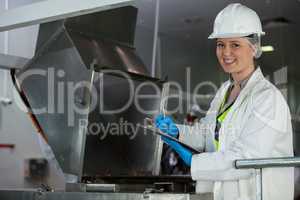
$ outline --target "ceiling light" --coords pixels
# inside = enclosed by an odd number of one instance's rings
[[[274,51],[274,47],[270,45],[266,46],[262,46],[261,49],[262,47],[262,52],[270,52]]]

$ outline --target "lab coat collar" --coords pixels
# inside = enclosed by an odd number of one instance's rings
[[[240,81],[239,85],[241,90],[242,89],[246,86],[246,85],[248,81],[256,70],[252,71],[254,72],[251,72],[250,76],[249,74],[244,80]],[[230,81],[230,86],[233,86],[235,82],[234,81],[231,75],[230,74],[229,83]]]
[[[259,66],[258,66],[254,72],[247,78],[245,80],[241,81],[240,85],[242,90],[239,96],[243,95],[241,94],[244,93],[248,93],[249,89],[251,89],[255,84],[256,83],[264,78],[263,74]],[[233,80],[230,76],[230,78],[227,83],[227,85],[225,91],[227,91],[229,87],[233,84]],[[245,89],[246,91],[244,91]]]
[[[261,67],[257,67],[257,68],[252,74],[245,84],[244,88],[242,89],[235,102],[231,108],[232,112],[231,113],[235,113],[234,112],[242,103],[249,94],[250,96],[250,91],[258,84],[256,83],[260,81],[265,78],[264,77],[260,68]],[[227,87],[224,88],[226,89],[222,92],[224,96],[226,91],[227,91],[231,84],[230,83],[230,79],[227,83]],[[229,114],[227,115],[230,115],[230,112]]]
[[[265,79],[264,78],[263,74],[259,66],[257,68],[250,77],[247,82],[245,86],[244,85],[244,90],[246,90],[245,93],[249,93],[247,91],[254,87],[257,82],[263,80],[261,79]],[[243,92],[242,90],[241,93]]]

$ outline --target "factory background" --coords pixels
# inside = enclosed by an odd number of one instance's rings
[[[265,0],[261,1],[245,0],[241,1],[225,0],[208,0],[204,1],[194,0],[140,0],[135,3],[138,10],[135,33],[134,45],[137,53],[142,60],[151,76],[164,80],[173,81],[179,83],[183,90],[178,92],[178,88],[171,88],[170,92],[176,94],[181,93],[185,108],[183,112],[172,113],[173,117],[179,122],[183,123],[192,105],[196,103],[202,108],[206,109],[215,94],[211,87],[205,87],[200,91],[204,95],[196,102],[192,102],[191,91],[201,82],[210,82],[218,87],[229,78],[223,72],[217,61],[215,53],[215,41],[207,39],[213,27],[213,22],[217,13],[229,3],[239,2],[255,10],[261,18],[266,35],[262,39],[262,45],[265,49],[261,57],[257,62],[266,76],[280,89],[287,101],[291,111],[294,135],[294,144],[295,156],[300,156],[300,62],[299,58],[300,32],[300,0],[285,1],[281,0]],[[16,148],[14,160],[9,159],[10,152],[0,150],[0,155],[11,161],[5,163],[0,161],[0,175],[0,183],[9,188],[15,187],[15,183],[23,184],[21,179],[19,180],[23,167],[20,161],[27,157],[39,157],[44,151],[34,147],[41,140],[32,134],[34,127],[29,124],[25,114],[18,119],[14,118],[16,111],[5,104],[5,101],[13,96],[13,84],[9,81],[10,71],[0,69],[0,99],[4,102],[0,107],[0,142],[9,143],[16,140],[17,145],[29,147],[25,150],[21,148]],[[27,27],[0,33],[0,53],[23,57],[29,59],[33,57],[36,47],[39,24]],[[42,1],[40,0],[0,0],[0,12],[9,9]],[[4,178],[14,167],[16,172],[9,177],[11,184]],[[170,109],[179,103],[175,100],[168,103]],[[296,183],[296,194],[300,194],[300,186]],[[296,169],[296,181],[300,178]],[[16,126],[17,122],[23,126]],[[21,140],[19,134],[23,134]]]

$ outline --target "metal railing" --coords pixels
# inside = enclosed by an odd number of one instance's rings
[[[279,167],[277,168],[286,167],[300,167],[300,157],[282,157],[278,158],[270,158],[250,159],[236,160],[235,163],[235,168],[238,169],[255,169],[257,173],[256,174],[256,178],[257,196],[256,200],[263,200],[263,195],[262,190],[263,192],[262,183],[262,170],[265,168],[272,168]]]

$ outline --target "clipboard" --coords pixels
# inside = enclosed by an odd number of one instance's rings
[[[155,127],[152,125],[145,126],[140,124],[138,124],[136,125],[144,129],[148,130],[157,135],[163,136],[169,139],[178,143],[189,150],[194,154],[198,154],[202,152],[198,150],[191,146],[187,144],[182,141],[178,140],[178,139],[167,134],[163,132],[159,129]]]

